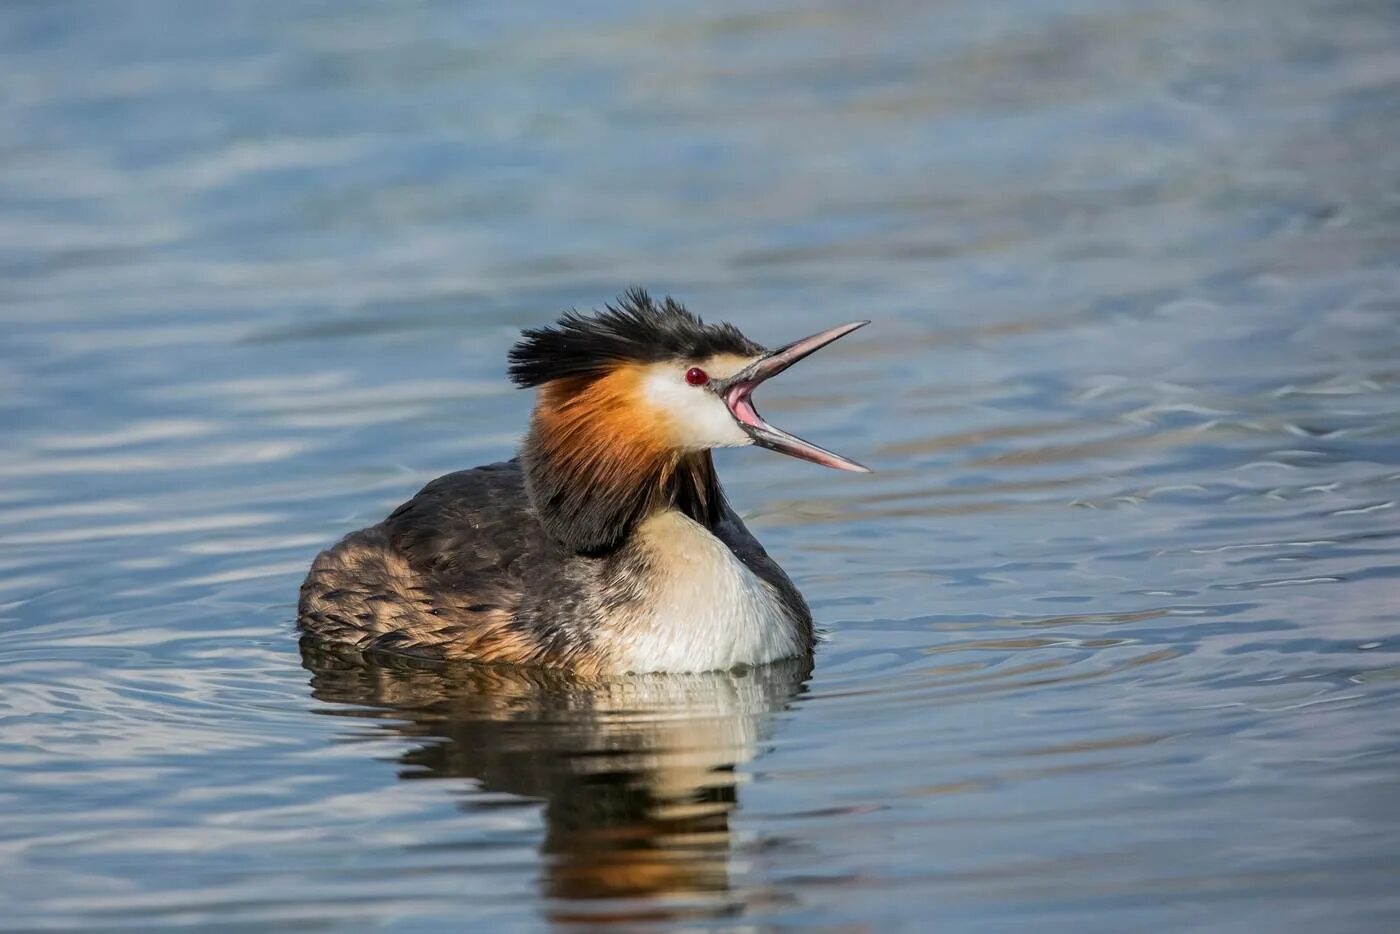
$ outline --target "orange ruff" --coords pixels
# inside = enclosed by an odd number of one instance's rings
[[[645,373],[642,366],[625,364],[598,378],[579,377],[554,380],[541,387],[534,423],[542,452],[564,474],[570,487],[596,495],[614,491],[619,495],[668,478],[681,458],[670,442],[670,427],[642,398],[642,383]]]

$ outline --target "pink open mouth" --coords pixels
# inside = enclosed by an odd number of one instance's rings
[[[751,393],[755,387],[753,383],[730,388],[725,394],[725,400],[730,409],[731,413],[742,426],[758,428],[767,426],[757,411],[751,399]]]

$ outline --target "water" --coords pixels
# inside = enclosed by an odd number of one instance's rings
[[[63,2],[14,0],[0,9],[0,622],[0,925],[8,929],[527,930],[620,918],[646,927],[1009,930],[1391,931],[1399,913],[1400,541],[1400,14],[1385,0],[1063,0],[1059,2],[576,4]],[[764,389],[765,415],[877,468],[870,478],[836,474],[757,450],[724,453],[720,467],[733,500],[808,597],[827,635],[813,666],[589,686],[520,673],[379,668],[300,654],[291,628],[297,584],[317,549],[383,514],[436,474],[509,455],[530,403],[503,380],[503,355],[519,328],[604,301],[637,282],[774,344],[856,316],[876,323]]]

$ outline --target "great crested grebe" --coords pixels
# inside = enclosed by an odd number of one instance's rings
[[[712,463],[711,448],[755,444],[833,468],[866,473],[868,468],[774,428],[758,414],[751,397],[756,387],[814,351],[865,325],[864,321],[837,326],[770,352],[729,324],[707,325],[669,297],[659,303],[637,289],[590,317],[569,311],[555,325],[527,330],[510,352],[510,377],[520,386],[540,389],[530,427],[517,459],[438,477],[379,524],[351,534],[316,558],[300,591],[298,626],[313,637],[369,650],[442,658],[563,668],[586,674],[703,671],[759,664],[809,653],[813,642],[812,616],[802,596],[727,504]]]

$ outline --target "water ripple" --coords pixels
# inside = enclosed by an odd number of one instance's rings
[[[450,4],[190,5],[160,0],[115,9],[83,1],[7,4],[0,13],[7,81],[0,95],[0,477],[0,808],[0,897],[21,929],[648,926],[909,928],[929,915],[953,930],[1387,930],[1393,926],[1400,649],[1395,623],[1400,387],[1396,246],[1396,17],[1379,0],[1050,4],[558,5],[539,13]],[[814,667],[598,684],[514,671],[435,669],[298,650],[289,628],[301,574],[317,548],[383,514],[438,473],[511,455],[530,402],[504,380],[504,354],[520,328],[647,284],[771,343],[856,315],[878,322],[838,354],[797,367],[764,393],[765,413],[878,468],[869,478],[824,474],[750,449],[718,455],[732,500],[809,598],[824,634]]]

